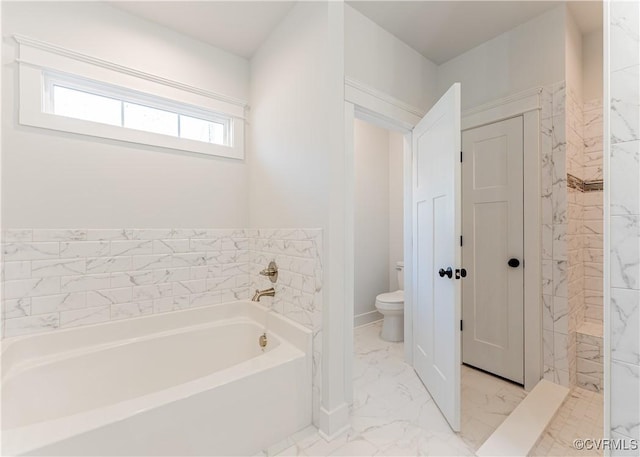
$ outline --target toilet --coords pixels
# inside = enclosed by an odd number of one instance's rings
[[[375,302],[376,309],[383,315],[383,322],[381,334],[381,338],[386,341],[397,342],[403,341],[404,337],[404,276],[403,278],[404,263],[400,260],[396,265],[399,290],[378,295]]]

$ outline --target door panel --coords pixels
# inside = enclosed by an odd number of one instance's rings
[[[413,130],[413,183],[412,188],[413,234],[413,285],[412,289],[414,309],[413,329],[414,341],[414,368],[453,429],[460,431],[460,332],[459,328],[461,291],[459,280],[437,274],[440,269],[459,268],[461,256],[458,238],[461,228],[460,185],[460,85],[455,83]]]
[[[508,271],[503,267],[508,254],[507,242],[508,238],[507,233],[508,205],[504,202],[488,202],[476,204],[473,209],[473,227],[491,227],[491,230],[484,230],[474,238],[474,258],[482,261],[482,267],[473,268],[473,275],[468,282],[472,283],[475,289],[475,299],[467,302],[463,301],[463,311],[468,302],[472,304],[476,307],[474,314],[475,320],[473,326],[474,338],[479,341],[499,347],[508,347],[508,313],[502,313],[500,306],[508,301]],[[463,300],[467,298],[463,291]],[[487,306],[484,309],[478,306]]]
[[[523,312],[524,296],[523,251],[523,117],[518,117],[463,132],[462,192],[463,196],[463,262],[469,275],[462,287],[463,328],[463,362],[520,383],[524,382],[524,355]],[[508,261],[512,258],[518,259],[521,266],[514,268],[509,266]]]

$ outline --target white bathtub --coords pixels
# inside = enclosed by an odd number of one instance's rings
[[[252,455],[311,423],[311,341],[311,331],[252,302],[235,302],[226,304],[192,309],[6,340],[2,348],[2,455]],[[264,352],[260,349],[258,339],[266,327],[268,342]]]

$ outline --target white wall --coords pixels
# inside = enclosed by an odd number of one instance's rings
[[[565,58],[565,78],[567,86],[571,92],[577,95],[579,102],[583,101],[582,95],[583,91],[583,77],[582,73],[583,69],[583,54],[582,35],[570,11],[567,8],[565,19],[565,45],[566,49]]]
[[[406,44],[348,5],[345,6],[345,76],[354,79],[408,104],[426,111],[436,102],[436,90],[437,66]]]
[[[390,198],[390,174],[389,131],[357,119],[354,126],[355,182],[355,207],[354,211],[355,249],[355,294],[354,313],[356,325],[361,325],[381,318],[375,307],[375,299],[377,295],[389,291]]]
[[[252,144],[249,162],[250,173],[249,188],[250,223],[254,227],[310,227],[323,229],[323,273],[322,333],[314,334],[314,351],[322,347],[322,409],[314,411],[314,422],[329,436],[346,423],[348,416],[348,406],[345,401],[344,329],[346,325],[344,300],[345,276],[344,264],[346,207],[344,184],[344,77],[342,65],[342,5],[337,3],[301,2],[297,3],[251,59],[251,118]]]
[[[260,48],[251,60],[251,122],[252,142],[250,162],[250,222],[255,227],[327,227],[329,168],[326,137],[328,133],[326,93],[326,75],[327,51],[326,34],[327,20],[326,13],[319,4],[297,5]]]
[[[365,324],[383,317],[375,310],[375,299],[378,294],[398,290],[396,262],[403,259],[403,135],[356,119],[354,127],[355,205],[355,285],[354,322],[356,326]]]
[[[582,50],[583,100],[588,101],[597,99],[601,100],[603,96],[603,31],[601,29],[582,36]]]
[[[397,279],[396,262],[404,260],[404,247],[403,243],[404,235],[404,210],[403,206],[404,200],[403,159],[404,149],[404,142],[403,135],[397,132],[389,131],[389,160],[388,164],[389,170],[389,290],[393,291],[399,288]]]
[[[559,6],[533,19],[446,62],[438,67],[438,95],[443,94],[455,82],[462,82],[462,108],[466,109],[501,98],[516,92],[561,81],[565,79],[564,46],[565,6]]]
[[[249,64],[247,60],[207,45],[98,2],[3,2],[2,93],[3,226],[35,228],[54,227],[118,228],[125,227],[242,227],[248,224],[247,167],[243,161],[217,158],[21,126],[17,124],[15,43],[10,37],[14,34],[21,34],[167,78],[245,100],[249,94]]]

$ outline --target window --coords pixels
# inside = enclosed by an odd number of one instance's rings
[[[120,88],[113,87],[93,81],[82,81],[69,76],[45,73],[45,93],[51,98],[44,103],[45,110],[56,115],[121,127],[196,141],[229,146],[229,119],[212,112],[206,113],[185,105],[177,107],[175,102],[167,101],[158,98],[154,100],[147,96]],[[200,111],[200,116],[195,112]]]
[[[88,93],[59,86],[54,86],[53,94],[54,106],[54,114],[96,122],[114,125],[121,125],[120,119],[121,111],[121,102],[110,98]]]
[[[19,75],[19,120],[20,124],[90,136],[236,159],[244,159],[244,120],[248,106],[244,101],[124,66],[26,37],[14,35],[20,46]]]

